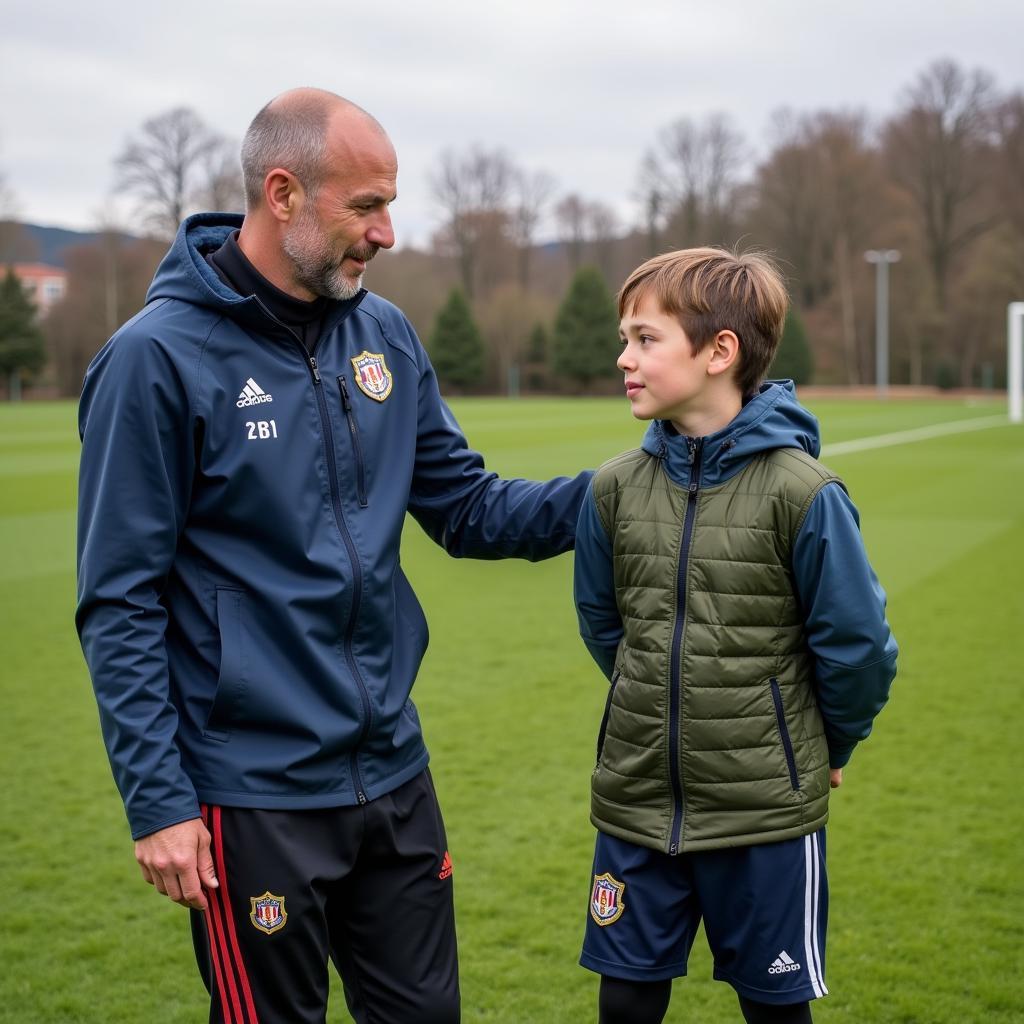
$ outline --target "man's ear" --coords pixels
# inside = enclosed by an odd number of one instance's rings
[[[286,222],[293,220],[301,206],[304,196],[304,191],[298,179],[290,172],[281,168],[273,168],[266,176],[264,182],[264,198],[268,209],[273,217],[279,221]]]
[[[711,342],[711,357],[707,365],[707,372],[711,375],[715,376],[723,373],[737,365],[739,358],[739,340],[736,334],[730,330],[721,330]]]

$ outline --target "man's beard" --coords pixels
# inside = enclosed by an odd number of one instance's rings
[[[350,256],[367,263],[380,248],[371,244],[352,246],[339,256],[322,230],[316,214],[308,206],[300,215],[293,227],[284,235],[282,247],[291,264],[295,281],[316,295],[337,300],[346,300],[355,296],[362,286],[362,275],[355,279],[345,276],[342,267],[343,258]]]

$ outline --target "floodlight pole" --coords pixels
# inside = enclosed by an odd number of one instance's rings
[[[1019,301],[1008,304],[1008,371],[1009,417],[1011,422],[1018,423],[1024,421],[1024,404],[1022,404],[1022,391],[1024,391],[1024,302]]]
[[[878,398],[883,399],[888,397],[889,375],[889,303],[888,270],[890,263],[898,262],[901,255],[898,250],[869,250],[864,253],[865,260],[876,265],[876,385]]]

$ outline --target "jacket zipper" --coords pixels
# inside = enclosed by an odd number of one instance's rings
[[[789,773],[792,789],[799,790],[799,781],[796,768],[795,756],[789,731],[785,720],[780,688],[777,679],[773,677],[769,681],[774,706]]]
[[[316,398],[329,455],[327,462],[332,504],[337,525],[348,554],[353,573],[353,595],[349,617],[344,636],[344,653],[358,688],[363,711],[362,725],[355,747],[350,756],[350,763],[356,786],[357,801],[361,805],[367,802],[357,757],[358,748],[366,738],[371,725],[372,711],[367,690],[355,660],[352,642],[359,611],[362,587],[362,572],[355,546],[345,522],[341,501],[333,435],[321,379],[315,357],[309,354],[308,363],[313,379]]]
[[[347,383],[344,374],[337,377],[340,389],[342,404],[348,422],[355,460],[356,468],[356,479],[357,495],[360,507],[366,508],[368,504],[366,493],[364,463],[359,432],[352,405],[347,388]]]
[[[677,613],[672,642],[669,723],[669,765],[674,804],[670,838],[669,855],[676,855],[679,851],[683,814],[683,799],[684,795],[679,753],[680,739],[680,726],[679,719],[682,683],[681,672],[681,646],[686,614],[686,584],[690,547],[696,514],[703,445],[703,438],[688,439],[691,473],[680,548],[680,555],[677,579]]]
[[[343,639],[344,654],[351,673],[357,685],[363,712],[360,731],[349,759],[357,801],[361,806],[368,802],[358,763],[358,749],[369,733],[372,723],[372,709],[367,689],[356,662],[352,644],[361,601],[362,583],[362,572],[356,549],[346,525],[342,508],[333,435],[321,378],[315,356],[308,350],[294,330],[274,316],[257,295],[256,301],[268,318],[288,332],[298,347],[311,375],[327,451],[327,464],[332,504],[337,526],[348,555],[353,575],[353,594],[350,612]],[[312,346],[315,353],[319,341]]]

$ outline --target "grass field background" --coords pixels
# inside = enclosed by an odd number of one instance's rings
[[[829,839],[831,898],[827,980],[832,994],[815,1006],[815,1021],[891,1024],[1007,1024],[1024,1020],[1024,577],[1024,428],[1009,425],[825,459],[845,479],[860,509],[869,553],[889,596],[890,619],[901,646],[899,676],[872,738],[857,751],[833,800]],[[78,443],[72,404],[24,404],[0,408],[0,637],[4,735],[0,747],[0,896],[0,1021],[21,1024],[196,1022],[205,1019],[206,999],[191,957],[186,914],[142,883],[100,740],[95,707],[74,630],[74,509]],[[454,859],[465,1022],[556,1024],[594,1021],[597,978],[575,965],[588,903],[593,834],[588,821],[588,785],[605,684],[578,639],[571,599],[571,557],[539,564],[459,562],[447,558],[412,526],[406,534],[402,561],[427,612],[433,637],[416,690]],[[642,430],[619,400],[517,401],[463,400],[453,406],[471,441],[502,474],[543,477],[591,466],[637,443]],[[811,401],[827,443],[1000,413],[1003,403]],[[731,988],[710,980],[710,958],[701,935],[691,956],[690,977],[676,983],[669,1021],[713,1024],[739,1019]],[[328,1020],[349,1020],[337,985]]]

